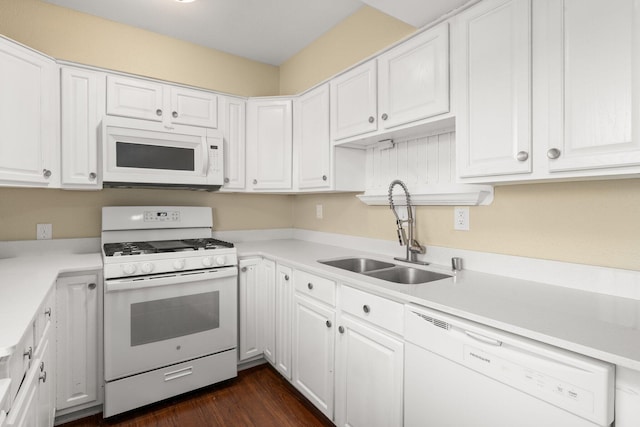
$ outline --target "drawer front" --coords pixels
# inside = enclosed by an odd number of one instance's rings
[[[340,306],[341,310],[352,315],[395,333],[399,334],[403,334],[404,327],[403,306],[402,304],[346,286],[342,286]]]
[[[336,285],[335,281],[326,278],[302,271],[296,270],[294,274],[295,276],[295,288],[297,292],[311,297],[326,303],[332,306],[335,306],[336,298]]]

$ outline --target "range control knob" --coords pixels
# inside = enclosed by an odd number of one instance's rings
[[[143,263],[141,267],[141,271],[146,274],[148,274],[152,272],[154,268],[154,265],[151,263],[145,262],[147,263]]]
[[[202,259],[202,265],[206,267],[210,267],[213,265],[213,261],[211,257],[206,257]]]
[[[124,274],[129,275],[131,275],[135,273],[137,268],[135,264],[126,264],[122,266],[122,270]]]
[[[217,256],[215,259],[216,264],[220,266],[224,265],[226,261],[226,257],[224,256]]]
[[[181,260],[176,260],[173,262],[173,266],[174,270],[181,270],[185,268],[185,260],[183,259],[179,259]]]

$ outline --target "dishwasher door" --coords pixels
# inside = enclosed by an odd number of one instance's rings
[[[613,365],[422,307],[408,304],[405,308],[405,427],[431,426],[446,427],[532,427],[547,426],[580,427],[610,426],[613,421],[614,373]]]

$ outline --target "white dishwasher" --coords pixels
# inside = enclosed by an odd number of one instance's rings
[[[581,427],[610,426],[614,418],[614,397],[615,373],[613,365],[512,334],[419,306],[410,304],[405,306],[405,388],[404,427]]]

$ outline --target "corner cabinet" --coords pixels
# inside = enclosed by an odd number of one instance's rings
[[[69,189],[102,189],[98,165],[98,136],[100,122],[105,113],[105,73],[67,66],[62,66],[60,70],[61,88],[61,166],[62,174],[61,187]]]
[[[16,43],[0,37],[0,67],[2,74],[0,81],[0,131],[2,135],[0,139],[0,185],[39,187],[60,187],[59,134],[59,91],[58,68],[54,60]]]
[[[291,99],[274,98],[260,98],[247,101],[247,139],[246,143],[247,155],[247,188],[251,190],[290,190],[292,186],[292,103]]]
[[[58,338],[56,345],[58,381],[55,400],[58,415],[63,415],[68,413],[102,404],[103,400],[102,349],[102,279],[99,273],[61,277],[56,282],[58,316],[56,329]]]
[[[512,174],[526,174],[532,172],[531,88],[531,0],[484,0],[454,17],[454,52],[453,65],[455,72],[454,84],[457,95],[456,112],[456,124],[457,172],[459,177],[464,178]]]

